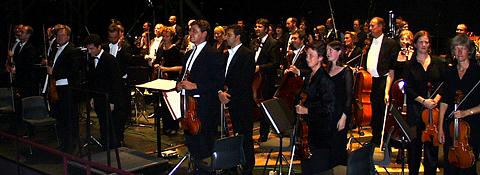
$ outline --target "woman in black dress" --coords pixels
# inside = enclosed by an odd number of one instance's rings
[[[335,132],[335,128],[331,126],[333,120],[333,113],[335,109],[334,83],[330,79],[327,72],[322,67],[322,62],[325,57],[325,47],[324,43],[315,41],[315,42],[306,46],[307,52],[307,64],[313,70],[307,78],[305,82],[303,91],[307,96],[306,100],[303,106],[297,105],[296,110],[297,114],[307,115],[305,117],[308,127],[308,141],[311,154],[311,157],[307,159],[303,159],[301,164],[302,168],[302,174],[334,174],[332,169],[334,165],[333,158],[335,156],[332,151],[332,148],[338,146],[333,144],[332,139]]]
[[[361,57],[362,52],[362,48],[361,48],[355,44],[358,40],[357,33],[355,32],[351,32],[347,31],[344,36],[345,51],[344,51],[346,59],[345,58],[345,63],[352,67],[359,67],[361,66],[360,63],[362,59],[362,55]]]
[[[153,63],[154,70],[157,70],[158,78],[166,79],[171,80],[177,80],[177,79],[182,68],[181,60],[182,56],[178,47],[179,46],[174,45],[172,40],[175,35],[175,29],[168,27],[163,30],[163,40],[158,49],[156,55],[157,57]],[[161,114],[163,118],[163,129],[164,133],[169,134],[176,134],[179,128],[178,121],[174,120],[173,119],[169,111],[166,107],[164,100],[160,100],[161,106],[160,110],[156,105],[155,114]]]
[[[344,64],[344,49],[342,44],[338,41],[331,41],[327,46],[328,68],[328,73],[335,85],[335,109],[333,115],[333,120],[332,127],[336,128],[333,137],[333,141],[335,146],[333,150],[333,154],[335,155],[335,165],[346,165],[348,156],[346,148],[347,142],[347,125],[351,119],[352,104],[353,90],[353,73],[352,69]]]
[[[430,44],[431,40],[428,31],[418,31],[414,37],[414,42],[415,52],[413,55],[411,60],[406,63],[404,70],[406,84],[407,100],[407,121],[410,127],[417,127],[417,137],[410,142],[407,147],[408,152],[407,157],[409,172],[409,174],[418,174],[422,155],[422,139],[421,141],[422,133],[426,126],[422,121],[422,111],[425,109],[431,109],[436,108],[442,98],[441,89],[441,85],[445,78],[446,63],[442,59],[430,56]],[[436,174],[436,170],[438,163],[438,146],[434,146],[433,142],[423,142],[424,154],[424,163],[425,174]],[[429,87],[429,83],[433,92],[440,86],[440,90],[431,97],[428,94]]]
[[[407,30],[402,30],[402,31],[399,36],[399,41],[401,48],[401,49],[398,54],[397,58],[394,65],[395,74],[394,81],[405,78],[404,77],[404,72],[403,70],[407,61],[411,60],[412,58],[413,53],[414,53],[412,44],[413,42],[413,34],[411,31]]]
[[[453,116],[449,117],[450,113],[454,110],[454,102],[456,91],[458,90],[462,91],[464,95],[468,94],[480,80],[480,66],[476,63],[475,56],[475,47],[472,41],[465,35],[458,35],[452,39],[450,48],[451,52],[455,59],[454,65],[449,67],[447,77],[445,92],[445,97],[440,106],[439,138],[441,143],[445,143],[443,149],[448,151],[453,144],[451,134],[448,128],[453,121],[453,117],[461,119],[469,124],[470,128],[470,132],[469,145],[472,147],[475,159],[479,156],[480,146],[480,88],[478,85],[459,107],[457,111],[453,113]],[[449,163],[447,151],[445,151],[444,158],[445,165],[444,174],[453,175],[469,175],[476,174],[476,166],[475,162],[470,168],[460,169]]]

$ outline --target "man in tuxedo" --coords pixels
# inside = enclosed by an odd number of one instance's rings
[[[120,140],[118,141],[123,142],[124,140],[124,130],[126,122],[131,115],[131,99],[130,90],[131,92],[128,76],[128,68],[130,64],[132,57],[132,50],[129,44],[124,39],[124,28],[121,24],[117,23],[112,23],[108,28],[108,39],[109,43],[104,45],[102,48],[106,52],[111,54],[115,59],[119,66],[121,78],[120,85],[121,92],[117,98],[121,98],[120,102],[115,110],[113,110],[113,115],[119,119],[118,130],[117,134]]]
[[[184,37],[183,32],[183,28],[179,25],[177,25],[177,17],[172,15],[173,16],[170,16],[168,20],[170,24],[169,26],[175,29],[175,36],[173,41],[176,46],[180,46],[183,38]]]
[[[285,53],[291,50],[291,42],[290,44],[291,39],[291,35],[294,31],[298,30],[297,23],[297,18],[293,17],[289,17],[286,21],[286,27],[288,30],[287,37],[285,38],[288,38],[287,42],[285,46],[281,46],[285,48],[282,48],[282,51],[283,49]]]
[[[13,49],[8,51],[11,56],[7,62],[7,69],[10,73],[15,74],[13,83],[13,87],[15,87],[17,93],[16,94],[18,99],[16,100],[15,109],[17,116],[11,122],[9,129],[13,134],[19,126],[22,126],[22,106],[21,99],[27,97],[37,95],[39,94],[39,77],[38,66],[34,66],[40,62],[40,61],[35,48],[30,40],[33,33],[33,27],[26,25],[22,25],[19,29],[18,41],[15,45]],[[10,63],[8,62],[13,61]]]
[[[112,55],[102,49],[100,36],[93,34],[87,37],[85,43],[90,55],[88,76],[89,84],[89,89],[95,91],[105,93],[108,95],[108,101],[103,95],[95,94],[91,94],[90,105],[95,109],[100,125],[101,141],[105,149],[120,147],[120,141],[119,132],[121,132],[120,125],[120,118],[116,112],[121,106],[123,98],[121,98],[122,89],[120,68],[116,58]],[[107,142],[107,134],[109,134],[109,147],[105,147]],[[110,117],[110,126],[107,126],[107,121]]]
[[[396,43],[393,39],[388,38],[384,35],[383,31],[385,27],[385,23],[383,19],[379,17],[374,17],[370,22],[369,27],[373,40],[367,55],[366,67],[368,72],[372,75],[372,90],[370,95],[370,99],[372,104],[372,115],[371,124],[373,137],[371,142],[377,145],[380,145],[381,134],[382,130],[385,111],[385,105],[389,103],[389,92],[394,76],[393,65],[399,49]]]
[[[190,41],[195,45],[193,49],[185,54],[182,70],[182,78],[177,84],[176,89],[184,95],[195,98],[197,105],[196,111],[197,117],[201,122],[201,128],[199,133],[195,136],[185,131],[185,142],[194,161],[196,163],[205,158],[211,156],[215,139],[217,135],[217,127],[219,123],[220,113],[219,107],[220,103],[217,95],[217,91],[223,89],[225,60],[219,52],[208,44],[206,40],[211,29],[209,23],[204,20],[196,20],[191,24],[191,28],[189,32],[190,36]],[[197,171],[197,173],[202,174],[206,172]]]
[[[275,85],[276,71],[279,66],[280,50],[279,48],[280,46],[277,41],[267,34],[269,23],[270,22],[266,19],[261,18],[256,21],[255,30],[256,35],[257,39],[253,40],[254,43],[250,44],[255,52],[255,73],[261,74],[263,78],[262,86],[263,89],[260,90],[263,96],[263,100],[267,100],[272,98],[274,94],[275,90]],[[270,125],[267,117],[261,116],[260,123],[260,137],[258,141],[264,142],[268,139],[268,135],[270,130]]]
[[[72,92],[71,87],[78,87],[80,84],[80,74],[82,53],[70,41],[71,30],[69,26],[65,25],[58,25],[56,32],[56,39],[57,47],[52,50],[50,60],[53,64],[47,68],[47,72],[50,76],[54,80],[58,97],[58,101],[52,104],[53,115],[57,118],[57,129],[61,131],[59,136],[61,143],[60,147],[62,151],[69,152],[73,152],[78,143],[79,134],[78,133],[78,108]]]
[[[233,125],[234,132],[244,136],[243,148],[245,153],[246,161],[243,174],[251,174],[255,163],[253,148],[253,142],[252,138],[253,132],[253,107],[254,103],[253,98],[253,92],[251,87],[255,69],[254,52],[252,51],[241,43],[241,39],[243,31],[239,25],[232,25],[227,28],[226,33],[226,40],[231,49],[228,49],[228,55],[225,68],[225,88],[217,93],[221,103],[228,107]]]
[[[17,90],[20,99],[28,96],[38,95],[39,91],[39,83],[37,75],[39,74],[36,71],[35,64],[39,64],[40,62],[37,52],[30,39],[33,34],[33,28],[28,25],[23,25],[20,29],[19,42],[13,51],[13,58],[15,78],[14,85]]]
[[[297,30],[291,33],[291,44],[293,47],[292,51],[287,54],[287,65],[289,65],[288,70],[287,68],[286,72],[291,72],[295,74],[296,76],[300,76],[305,77],[310,75],[311,71],[311,70],[308,66],[306,60],[306,52],[304,48],[305,46],[305,41],[307,41],[307,37],[306,33],[302,30]]]

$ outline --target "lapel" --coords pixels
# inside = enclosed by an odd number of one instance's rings
[[[198,69],[198,65],[203,63],[201,63],[201,62],[203,58],[206,53],[206,51],[208,48],[208,42],[202,49],[196,58],[191,67],[190,73],[191,73],[197,70]],[[198,52],[197,50],[196,52]]]
[[[226,77],[230,76],[230,74],[234,67],[238,61],[239,60],[238,56],[239,58],[240,51],[241,53],[244,46],[243,45],[239,47],[239,48],[232,58],[232,59],[228,68],[227,76]]]
[[[262,45],[262,48],[259,55],[259,58],[258,58],[260,61],[260,58],[264,57],[265,53],[266,54],[270,47],[271,42],[270,41],[270,37],[272,36],[267,36],[266,40],[265,41]],[[257,59],[257,63],[258,61]]]

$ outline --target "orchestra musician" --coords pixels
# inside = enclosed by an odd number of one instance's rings
[[[225,29],[221,26],[216,26],[214,29],[214,40],[215,40],[212,46],[218,50],[219,52],[224,53],[225,53],[228,48],[228,46],[225,40]]]
[[[161,24],[156,24],[154,30],[155,37],[151,40],[151,44],[148,50],[149,50],[148,55],[147,53],[144,57],[148,62],[151,67],[152,63],[156,60],[157,49],[158,50],[161,43],[162,43],[163,37],[163,30],[166,28]]]
[[[344,36],[345,52],[346,62],[350,62],[347,64],[352,67],[360,67],[360,62],[363,62],[361,54],[362,54],[362,48],[357,44],[358,40],[357,33],[355,32],[346,31]],[[361,41],[363,42],[365,39]]]
[[[121,108],[123,103],[122,100],[126,100],[121,96],[122,90],[121,73],[118,61],[114,56],[102,49],[100,36],[93,34],[87,37],[85,41],[86,47],[90,55],[88,76],[90,89],[98,92],[102,92],[108,94],[108,100],[103,96],[94,93],[91,97],[90,104],[93,109],[95,109],[100,125],[101,141],[104,150],[120,147],[121,137],[120,132],[124,131],[119,127],[123,127],[120,123],[122,119],[117,111]],[[110,117],[110,126],[107,126],[108,117]],[[107,141],[108,141],[110,147],[106,147]],[[107,138],[107,133],[109,136],[109,141]],[[110,104],[107,107],[106,104]],[[108,127],[111,130],[107,130]]]
[[[440,142],[444,144],[444,150],[449,150],[453,143],[449,127],[453,120],[453,117],[461,119],[469,124],[470,128],[470,137],[468,141],[470,145],[473,149],[474,157],[478,157],[480,149],[480,122],[479,118],[480,110],[480,90],[477,86],[471,93],[453,114],[453,116],[449,116],[454,109],[454,98],[457,90],[461,90],[465,95],[471,91],[475,85],[480,79],[480,66],[476,62],[474,56],[475,48],[473,44],[465,34],[455,36],[451,41],[450,48],[451,53],[455,58],[454,65],[448,68],[446,86],[444,96],[440,104],[439,135]],[[449,163],[447,154],[445,152],[444,160],[445,163],[444,174],[453,175],[458,175],[462,174],[469,175],[477,174],[476,163],[474,163],[471,167],[463,169],[456,167]]]
[[[243,148],[244,148],[246,160],[246,164],[243,168],[243,174],[251,174],[255,163],[252,135],[253,135],[253,109],[254,105],[252,88],[251,86],[253,79],[255,69],[254,52],[241,43],[241,37],[243,37],[243,30],[237,25],[231,25],[226,30],[226,43],[232,48],[228,50],[228,56],[226,61],[225,82],[226,89],[218,92],[218,96],[222,104],[226,104],[229,110],[232,121],[234,132],[244,136]]]
[[[66,152],[72,153],[78,144],[79,133],[78,132],[78,108],[71,90],[70,87],[77,87],[80,83],[80,76],[77,74],[80,72],[82,52],[79,49],[75,48],[74,44],[70,42],[71,30],[69,26],[65,25],[58,25],[56,32],[56,39],[57,47],[53,49],[49,61],[53,63],[47,67],[47,72],[53,80],[54,80],[58,97],[58,101],[52,105],[53,116],[56,118],[58,130],[63,132],[59,132],[60,144],[60,150]]]
[[[128,67],[132,59],[132,48],[129,43],[125,41],[124,34],[124,27],[119,23],[113,23],[108,26],[108,45],[104,45],[102,48],[105,52],[110,53],[115,59],[119,66],[121,78],[121,87],[120,85],[121,92],[118,98],[122,98],[117,105],[116,110],[113,110],[113,115],[118,117],[119,121],[118,125],[115,125],[120,142],[124,142],[124,134],[125,126],[126,122],[131,115],[131,108],[132,110],[131,101],[131,97],[130,93],[131,91],[129,82],[128,71]]]
[[[430,34],[426,31],[420,31],[415,34],[413,41],[415,52],[412,57],[412,58],[405,66],[404,70],[406,86],[407,100],[407,121],[410,127],[416,127],[417,137],[410,142],[407,146],[407,160],[408,162],[409,174],[418,174],[422,155],[422,134],[428,124],[422,122],[422,111],[425,109],[432,109],[437,107],[442,97],[442,89],[441,85],[445,78],[446,63],[439,58],[431,56],[430,44],[431,42]],[[423,162],[425,174],[436,174],[436,170],[438,163],[438,146],[434,146],[434,142],[423,142],[424,158]],[[436,94],[433,94],[436,89],[439,89]],[[431,116],[434,118],[438,118],[438,116]],[[427,85],[431,84],[431,88]]]
[[[398,52],[397,44],[394,40],[389,38],[384,35],[383,31],[386,26],[383,18],[375,17],[370,20],[369,29],[373,38],[370,47],[368,51],[366,65],[367,70],[372,76],[372,87],[370,97],[372,105],[372,117],[371,121],[372,133],[373,136],[371,142],[379,146],[382,133],[385,105],[389,100],[389,95],[390,87],[393,81],[394,73],[392,66]]]
[[[219,52],[208,44],[206,40],[211,31],[210,24],[204,20],[197,20],[191,23],[190,33],[190,41],[195,45],[193,50],[186,52],[182,70],[182,77],[188,76],[184,74],[190,74],[188,79],[182,78],[177,84],[176,89],[186,95],[195,98],[198,104],[196,110],[191,112],[196,114],[201,123],[201,127],[200,131],[197,135],[193,135],[187,132],[185,134],[185,142],[192,157],[195,164],[207,157],[211,156],[214,143],[217,133],[217,127],[219,123],[219,110],[220,103],[217,95],[217,91],[223,89],[225,60]],[[208,174],[208,173],[197,170],[197,174]]]
[[[171,15],[168,20],[170,24],[169,27],[172,27],[174,29],[175,33],[175,35],[173,39],[173,44],[176,46],[180,46],[182,42],[184,36],[183,33],[183,28],[179,25],[177,25],[177,16]]]
[[[325,58],[325,44],[321,41],[315,41],[311,44],[307,44],[306,48],[307,56],[306,60],[308,65],[312,71],[305,81],[303,90],[307,97],[303,106],[299,105],[296,106],[296,113],[302,115],[306,115],[305,120],[307,121],[308,129],[308,141],[312,156],[308,159],[303,159],[301,163],[302,170],[302,174],[310,175],[311,174],[333,174],[334,161],[331,159],[337,155],[333,155],[333,148],[339,146],[332,143],[332,138],[336,129],[330,125],[331,121],[334,120],[335,102],[335,84],[330,78],[327,71],[326,72],[322,66],[322,62]]]
[[[296,30],[291,33],[291,38],[290,42],[292,47],[293,45],[292,52],[287,53],[287,65],[289,65],[289,67],[285,70],[286,74],[287,72],[291,72],[295,74],[296,76],[300,76],[304,77],[310,74],[311,70],[308,67],[306,62],[305,43],[307,40],[307,36],[304,30]]]
[[[395,75],[394,80],[403,79],[404,77],[404,69],[406,62],[412,59],[412,56],[414,52],[413,49],[413,34],[411,31],[407,30],[402,30],[399,35],[399,41],[401,49],[398,53],[396,61],[395,61],[393,67],[394,65]]]
[[[180,52],[179,46],[175,45],[173,39],[175,35],[175,30],[171,27],[167,27],[163,29],[162,36],[163,37],[162,42],[159,46],[156,54],[156,58],[153,64],[154,74],[157,74],[158,79],[159,78],[171,80],[176,80],[179,78],[179,74],[182,68],[182,64],[181,60],[183,56]],[[164,100],[160,100],[161,106],[159,110],[158,105],[155,105],[155,114],[162,114],[163,129],[164,133],[170,134],[172,135],[176,134],[179,127],[178,121],[173,119],[170,112],[168,111],[167,106]]]
[[[333,141],[334,145],[336,145],[333,149],[333,154],[335,158],[335,162],[334,165],[347,165],[347,160],[348,156],[346,147],[347,143],[347,135],[348,127],[347,125],[351,119],[352,106],[353,92],[353,72],[350,67],[345,65],[345,55],[344,51],[343,44],[338,41],[333,41],[327,44],[327,48],[328,68],[327,66],[328,73],[332,80],[335,85],[335,90],[334,94],[335,98],[335,109],[333,113],[333,119],[331,123],[331,127],[335,129],[333,136]]]
[[[269,20],[262,18],[256,20],[255,31],[257,37],[259,37],[251,42],[258,42],[250,44],[255,52],[255,62],[256,64],[255,73],[260,73],[263,78],[262,86],[263,85],[262,93],[264,100],[269,99],[273,97],[275,90],[275,83],[276,69],[278,66],[279,53],[279,49],[280,45],[277,41],[267,34],[268,26],[270,25]],[[263,142],[267,141],[270,130],[270,124],[267,117],[262,117],[260,120],[260,136],[258,140],[259,142]]]

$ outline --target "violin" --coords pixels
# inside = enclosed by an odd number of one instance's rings
[[[221,105],[222,110],[223,118],[224,116],[226,127],[225,125],[226,135],[228,137],[230,137],[235,135],[230,113],[229,110],[229,108],[224,104]],[[225,92],[229,91],[227,86],[224,86]],[[222,136],[223,138],[223,133]]]
[[[196,99],[192,96],[183,95],[182,99],[184,112],[184,117],[180,120],[182,128],[188,133],[192,135],[197,135],[200,133],[201,127],[201,122],[199,117],[198,119],[197,109],[198,103]],[[187,71],[184,76],[184,80],[191,81],[190,79],[190,75],[189,71]]]
[[[456,117],[449,127],[450,135],[453,139],[453,144],[448,151],[448,157],[449,163],[459,168],[468,168],[472,166],[475,162],[475,157],[473,153],[472,149],[469,144],[470,131],[470,127],[468,123]],[[464,94],[461,90],[457,90],[455,100],[455,112],[458,108],[458,105],[463,98],[464,98]]]
[[[299,125],[301,128],[299,136],[301,142],[300,143],[299,148],[301,153],[300,156],[304,159],[310,159],[312,155],[309,145],[308,140],[308,126],[305,120],[304,121],[305,115],[298,114]],[[301,92],[300,95],[300,101],[299,105],[303,107],[308,96],[307,95],[305,92]]]
[[[423,110],[422,115],[422,120],[424,123],[426,127],[424,131],[422,133],[422,142],[432,142],[434,146],[438,146],[439,145],[438,132],[438,127],[437,129],[438,123],[439,109],[436,107],[432,109],[427,108]],[[428,93],[429,99],[433,97],[434,93],[432,93],[432,85],[429,81],[428,86]]]

